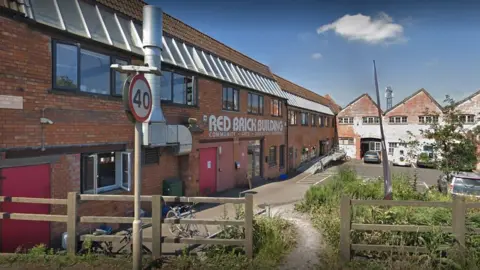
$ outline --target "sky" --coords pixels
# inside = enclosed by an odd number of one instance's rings
[[[272,72],[321,95],[329,94],[339,105],[344,106],[363,93],[368,93],[376,100],[373,72],[373,59],[376,63],[382,107],[385,107],[384,89],[390,85],[394,92],[393,105],[423,87],[442,104],[446,94],[459,100],[480,89],[480,1],[470,0],[443,1],[439,0],[354,0],[321,1],[317,0],[242,0],[146,0],[150,4],[158,5],[167,13],[208,35],[258,61],[269,66]]]

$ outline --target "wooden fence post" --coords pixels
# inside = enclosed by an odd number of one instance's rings
[[[162,201],[162,195],[153,195],[152,198],[152,255],[155,260],[161,258],[162,252],[162,245],[161,241],[162,235],[162,210],[163,206]]]
[[[246,254],[249,259],[253,259],[253,194],[246,194],[245,197],[245,248]]]
[[[67,205],[67,253],[71,255],[75,255],[77,250],[78,237],[77,232],[78,217],[77,215],[78,201],[78,197],[79,197],[77,192],[68,192]]]
[[[351,241],[350,237],[351,225],[351,202],[350,198],[346,195],[344,195],[341,200],[340,211],[340,248],[339,246],[340,252],[340,257],[342,262],[350,262],[351,256]]]
[[[465,222],[466,218],[466,211],[465,198],[462,196],[454,196],[453,202],[452,213],[452,224],[454,235],[460,246],[463,247],[465,246],[465,242],[466,226]]]

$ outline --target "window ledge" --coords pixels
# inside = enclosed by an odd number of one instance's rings
[[[240,113],[240,111],[238,110],[232,110],[222,109],[222,112],[235,113]]]
[[[116,187],[111,190],[106,191],[104,192],[100,192],[96,194],[92,192],[93,193],[81,193],[81,195],[120,195],[128,193],[129,192],[120,187]],[[84,203],[89,202],[89,201],[78,200],[80,204]]]
[[[122,97],[120,96],[116,96],[99,94],[84,92],[79,91],[75,90],[54,89],[53,89],[47,89],[48,94],[62,95],[75,97],[74,96],[90,97],[92,98],[101,99],[115,101],[122,101]]]
[[[264,114],[256,113],[247,112],[248,115],[260,116],[264,116]]]
[[[408,125],[408,123],[387,123],[390,125]]]

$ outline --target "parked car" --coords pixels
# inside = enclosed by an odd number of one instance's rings
[[[410,160],[407,155],[407,149],[404,147],[403,147],[394,148],[392,162],[393,165],[402,166],[411,166],[411,164]]]
[[[364,163],[381,163],[381,161],[380,154],[376,151],[367,151],[364,156]]]
[[[445,193],[459,195],[471,195],[475,196],[480,197],[480,174],[476,173],[468,172],[462,172],[460,173],[451,175],[450,178],[443,174],[438,180],[438,188],[440,192]]]
[[[435,166],[434,153],[433,146],[429,145],[425,145],[424,147],[423,145],[423,149],[419,155],[418,154],[416,165],[421,168],[423,167],[430,168],[434,168]]]

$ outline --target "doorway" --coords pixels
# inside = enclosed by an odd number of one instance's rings
[[[326,142],[321,140],[320,142],[319,140],[319,156],[322,156],[326,154]]]
[[[367,151],[376,151],[380,152],[381,150],[381,141],[380,139],[372,138],[362,138],[361,141],[361,153],[360,151],[361,156],[359,157],[363,158],[363,157]]]
[[[262,164],[261,160],[262,154],[262,146],[263,144],[261,140],[252,140],[248,142],[248,165],[247,174],[249,178],[253,180],[257,180],[262,177]]]
[[[199,166],[199,190],[201,195],[206,196],[210,195],[216,191],[217,169],[217,150],[216,146],[211,148],[204,148],[200,149]]]
[[[22,197],[37,198],[51,198],[50,189],[50,164],[8,168],[0,169],[0,196]],[[0,222],[0,231],[1,241],[0,252],[9,253],[15,252],[19,247],[29,249],[39,244],[44,244],[48,246],[50,242],[50,222],[3,219]],[[0,205],[0,212],[15,213],[44,214],[49,214],[49,204],[14,203],[16,202],[2,202]]]

